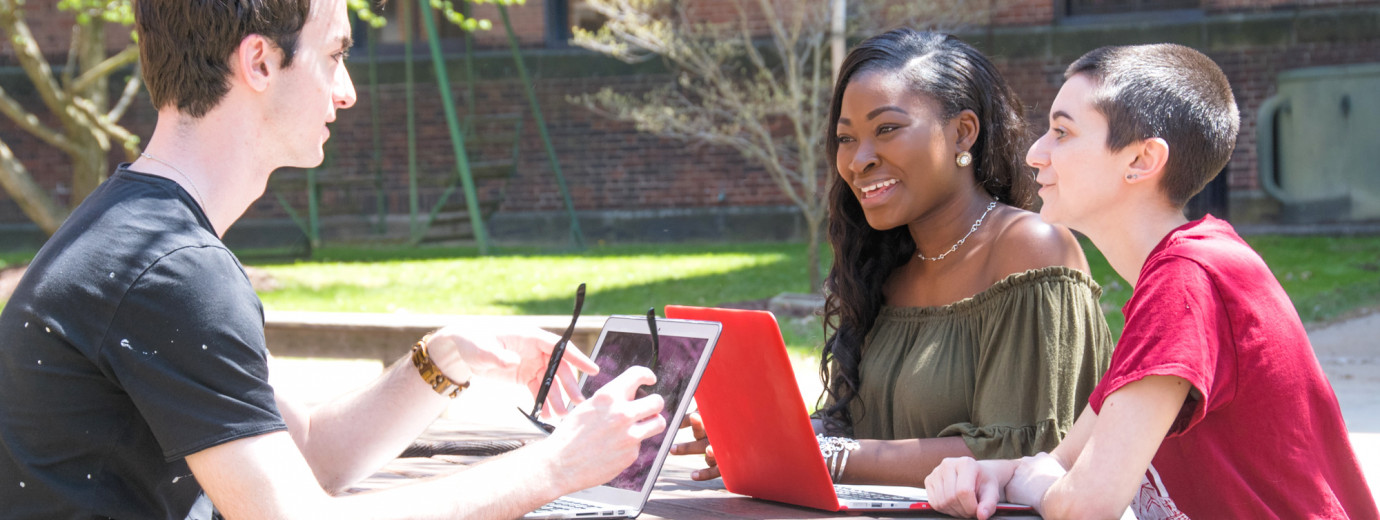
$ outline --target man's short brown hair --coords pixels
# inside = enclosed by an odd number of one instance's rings
[[[1183,207],[1191,197],[1203,189],[1229,161],[1239,131],[1239,113],[1227,77],[1210,58],[1191,48],[1173,44],[1102,47],[1085,54],[1067,68],[1065,79],[1083,73],[1096,84],[1091,104],[1108,119],[1109,130],[1107,148],[1116,152],[1137,141],[1158,137],[1167,141],[1170,152],[1159,187],[1173,205]]]
[[[283,52],[281,67],[289,67],[293,60],[299,35],[310,14],[312,0],[135,0],[134,7],[143,74],[153,105],[159,109],[172,105],[191,117],[200,118],[215,107],[229,90],[229,59],[243,39],[252,34],[264,36]]]

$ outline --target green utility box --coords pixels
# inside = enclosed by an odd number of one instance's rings
[[[1265,192],[1282,203],[1281,221],[1292,223],[1345,222],[1380,218],[1380,63],[1295,69],[1278,75],[1276,94],[1261,104],[1256,131],[1260,183]]]

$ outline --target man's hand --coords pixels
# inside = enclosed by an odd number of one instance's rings
[[[1002,490],[1011,479],[1016,461],[995,460],[977,461],[970,457],[945,458],[924,481],[930,504],[938,511],[957,517],[986,519],[994,515],[998,502],[1005,501]]]
[[[549,438],[537,443],[554,449],[549,455],[556,481],[566,484],[567,492],[587,488],[606,483],[633,463],[637,458],[642,441],[664,431],[667,426],[665,418],[660,414],[664,405],[663,399],[658,393],[639,399],[633,399],[639,386],[655,384],[656,378],[651,370],[636,365],[608,383],[581,405],[576,406]]]
[[[698,481],[709,480],[720,477],[720,472],[711,446],[700,415],[695,411],[685,416],[680,426],[681,430],[688,427],[692,430],[694,441],[677,444],[672,447],[672,454],[681,455],[703,454],[708,468],[693,471],[691,475],[692,479]]]
[[[447,326],[432,335],[428,342],[428,352],[442,372],[458,383],[463,383],[473,376],[523,384],[536,394],[559,336],[536,328],[503,331],[498,333],[467,326]],[[563,415],[584,399],[579,390],[576,370],[595,375],[600,369],[572,342],[566,347],[557,376],[543,408],[542,416]]]

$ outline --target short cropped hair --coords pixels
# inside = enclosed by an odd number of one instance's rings
[[[1227,77],[1210,58],[1191,48],[1174,44],[1152,44],[1146,45],[1102,47],[1085,54],[1067,68],[1065,79],[1084,74],[1095,83],[1092,105],[1107,118],[1109,126],[1107,149],[1118,151],[1137,141],[1157,137],[1169,143],[1170,152],[1159,187],[1170,202],[1180,209],[1208,184],[1229,161],[1239,131],[1239,113]]]
[[[282,51],[281,67],[292,65],[300,33],[310,14],[312,0],[135,0],[134,7],[142,70],[152,103],[157,110],[174,104],[180,112],[195,118],[202,117],[217,105],[229,90],[230,58],[244,38],[252,34],[264,36]]]

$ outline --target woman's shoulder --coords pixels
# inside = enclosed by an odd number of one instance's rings
[[[1012,274],[1051,267],[1066,267],[1086,272],[1090,271],[1087,260],[1078,241],[1066,227],[1045,222],[1036,213],[1011,207],[1000,221],[987,264],[989,274],[993,280],[1003,279]]]

